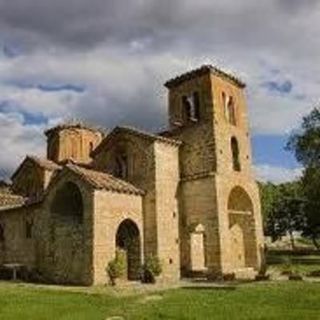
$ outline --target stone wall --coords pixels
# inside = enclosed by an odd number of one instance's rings
[[[213,125],[212,121],[213,115],[213,105],[212,94],[209,75],[206,75],[186,82],[169,91],[169,121],[171,130],[169,135],[184,142],[180,148],[180,154],[179,158],[180,164],[180,174],[182,178],[191,176],[202,175],[215,170],[216,165],[215,142],[213,138]],[[200,117],[195,121],[189,121],[186,119],[182,104],[182,96],[187,96],[194,92],[198,92],[200,99]]]
[[[205,229],[204,234],[206,265],[210,272],[231,272],[235,270],[230,228],[235,222],[233,216],[228,213],[228,199],[232,189],[237,186],[241,186],[248,194],[253,204],[251,217],[244,218],[237,216],[238,223],[242,228],[245,240],[243,244],[248,267],[258,268],[263,244],[259,194],[252,170],[251,148],[246,103],[243,89],[236,85],[231,81],[208,72],[207,74],[191,78],[170,88],[169,95],[169,119],[171,130],[167,135],[180,139],[183,143],[180,149],[180,174],[181,180],[180,197],[180,213],[181,263],[183,270],[190,270],[191,263],[190,244],[190,232],[200,223]],[[183,109],[182,96],[189,96],[196,91],[200,95],[200,116],[196,121],[188,120]],[[232,96],[234,102],[236,125],[232,124],[226,115],[223,95],[228,97]],[[233,137],[237,140],[239,151],[240,172],[234,170],[234,156],[232,152],[231,141]],[[250,221],[242,222],[246,219]]]
[[[25,265],[32,269],[35,265],[35,251],[36,247],[35,238],[35,225],[38,214],[38,206],[34,206],[29,208],[22,208],[9,210],[0,212],[0,224],[3,231],[3,239],[0,240],[0,264],[11,263],[17,263]],[[27,233],[27,223],[34,225],[31,229],[31,238]]]
[[[179,232],[179,209],[178,205],[179,169],[178,155],[179,149],[175,146],[158,142],[157,142],[155,144],[155,162],[156,166],[155,175],[156,211],[155,211],[157,239],[157,253],[163,265],[163,270],[162,279],[165,281],[174,281],[180,279]],[[153,230],[148,230],[147,228],[146,232],[153,232]]]
[[[190,241],[190,237],[195,228],[200,224],[204,227],[204,234],[205,266],[212,272],[216,272],[220,270],[221,264],[220,258],[221,252],[219,222],[217,212],[217,203],[214,176],[210,175],[201,179],[195,179],[185,180],[181,182],[180,202],[181,210],[180,229],[181,241],[181,252],[182,268],[184,272],[190,271],[191,266]]]
[[[219,217],[219,225],[221,244],[221,260],[223,272],[231,272],[234,268],[232,265],[233,258],[232,245],[230,241],[230,227],[232,226],[234,218],[229,214],[228,207],[228,200],[232,189],[238,186],[244,189],[251,200],[253,208],[250,223],[244,231],[245,239],[250,238],[251,240],[244,243],[246,252],[251,251],[250,257],[255,255],[256,259],[251,259],[247,266],[259,269],[263,244],[263,236],[259,192],[252,169],[252,160],[247,108],[244,93],[242,89],[216,76],[211,75],[212,90],[214,99],[214,137],[217,150],[217,166],[216,175],[217,209]],[[226,117],[223,101],[222,93],[233,97],[235,104],[236,125],[231,125]],[[237,139],[239,146],[239,157],[241,169],[239,172],[234,170],[233,165],[233,159],[231,147],[231,139],[233,136]],[[242,221],[244,218],[237,217]]]
[[[51,187],[43,205],[41,214],[37,222],[38,229],[37,236],[39,241],[37,245],[37,268],[51,281],[58,283],[66,283],[90,285],[93,281],[92,254],[93,246],[93,227],[92,216],[94,205],[94,191],[86,185],[75,175],[69,172],[62,177]],[[57,212],[53,212],[52,205],[58,190],[66,183],[71,183],[76,185],[81,193],[83,201],[83,215],[80,221],[71,217],[65,217]],[[39,239],[48,239],[45,241]]]
[[[102,140],[102,135],[100,132],[83,128],[76,128],[70,127],[55,131],[49,135],[48,139],[48,143],[47,158],[55,162],[61,162],[69,159],[74,161],[78,163],[90,163],[91,161],[90,152],[98,146]]]
[[[140,235],[141,259],[141,264],[143,261],[143,245],[144,233],[143,224],[142,201],[141,196],[127,194],[113,193],[105,191],[100,191],[96,190],[94,196],[94,209],[93,228],[94,232],[93,245],[93,284],[104,284],[108,283],[108,279],[106,269],[108,262],[112,260],[115,256],[116,248],[116,235],[119,227],[122,222],[128,219],[136,224],[139,230]]]
[[[144,236],[144,251],[145,255],[158,255],[163,262],[164,268],[163,277],[175,279],[179,278],[179,246],[178,223],[179,211],[177,203],[177,196],[179,180],[179,170],[178,147],[158,141],[154,141],[128,134],[122,134],[118,136],[97,155],[93,162],[93,166],[97,169],[113,173],[114,163],[116,156],[122,153],[126,154],[128,165],[128,173],[127,180],[146,192],[143,198]]]
[[[12,184],[12,188],[13,192],[27,197],[36,198],[43,194],[45,185],[45,172],[46,170],[38,165],[34,161],[27,159],[22,163],[22,167],[19,171],[13,178]]]

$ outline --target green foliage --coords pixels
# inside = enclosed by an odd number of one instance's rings
[[[306,224],[306,217],[304,208],[304,200],[302,197],[301,184],[298,182],[292,182],[276,185],[270,183],[264,184],[260,184],[261,201],[262,205],[262,211],[264,219],[264,226],[265,234],[272,237],[274,241],[287,233],[291,234],[292,246],[294,247],[293,231],[304,231]]]
[[[161,262],[158,257],[153,255],[150,255],[146,257],[145,262],[142,269],[143,271],[143,280],[146,282],[150,283],[154,283],[157,276],[159,276],[162,272],[162,266]]]
[[[120,278],[125,275],[126,266],[126,262],[125,255],[121,250],[117,249],[116,253],[116,257],[108,263],[106,270],[108,274],[110,281],[111,285],[116,285],[116,279]]]
[[[314,108],[309,115],[303,118],[301,126],[299,130],[292,134],[287,145],[287,149],[293,152],[298,162],[300,162],[305,168],[301,182],[302,184],[303,193],[305,200],[305,209],[307,221],[306,226],[303,231],[304,235],[312,239],[316,247],[320,249],[320,245],[317,240],[320,238],[320,217],[319,213],[320,201],[320,108]]]

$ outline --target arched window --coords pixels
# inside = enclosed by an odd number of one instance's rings
[[[76,222],[82,222],[83,218],[84,208],[82,195],[80,190],[77,185],[72,182],[67,182],[61,187],[57,190],[54,198],[51,204],[51,212],[60,218],[66,219],[69,221],[70,219]]]
[[[229,122],[229,118],[227,105],[228,105],[227,101],[227,97],[225,93],[226,92],[222,92],[221,97],[222,95],[222,103],[223,107],[226,120]]]
[[[232,154],[233,168],[235,171],[241,171],[241,167],[239,155],[239,147],[237,139],[234,137],[232,137],[231,140],[231,150]]]
[[[126,155],[119,155],[121,156],[117,156],[115,160],[115,166],[114,175],[119,178],[124,179],[126,179],[128,176],[128,160]]]
[[[227,121],[228,122],[233,125],[236,125],[236,115],[235,104],[234,100],[232,96],[227,96],[225,92],[222,92],[222,102],[224,110],[225,117]]]
[[[187,120],[189,120],[191,117],[191,106],[189,100],[190,99],[186,96],[184,96],[182,97],[183,113],[184,113]]]
[[[236,125],[236,121],[235,106],[233,97],[230,96],[228,100],[227,108],[228,110],[228,115],[229,123],[233,125]]]
[[[199,120],[200,118],[200,97],[198,92],[194,92],[193,95],[193,103],[192,116],[195,120]]]
[[[25,235],[26,239],[31,239],[33,235],[33,220],[31,219],[32,220],[27,220],[25,223]]]
[[[1,223],[0,225],[0,243],[5,241],[5,236],[4,227]]]
[[[91,153],[92,153],[94,149],[94,145],[93,142],[90,142],[89,145],[89,155],[91,155]]]
[[[183,96],[182,99],[183,111],[185,115],[186,120],[189,121],[198,121],[200,118],[200,97],[198,92],[192,92],[194,93],[188,96]]]

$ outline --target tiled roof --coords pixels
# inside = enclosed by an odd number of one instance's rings
[[[73,172],[78,175],[88,183],[97,189],[101,189],[123,193],[142,195],[144,194],[144,191],[127,182],[117,178],[109,174],[82,167],[72,164],[67,164],[65,167]]]
[[[95,132],[100,132],[104,137],[107,133],[107,130],[102,128],[93,126],[80,121],[69,121],[71,122],[67,122],[60,124],[45,131],[45,135],[48,136],[49,136],[55,132],[64,129],[73,129],[71,128],[78,129],[84,129],[89,130]]]
[[[128,126],[116,126],[110,133],[102,142],[93,152],[92,155],[94,155],[100,152],[100,151],[107,143],[109,141],[116,135],[120,133],[127,133],[136,136],[141,137],[150,141],[158,141],[169,144],[173,145],[178,146],[182,144],[182,142],[178,140],[170,138],[168,138],[152,133],[147,132],[139,129]]]
[[[17,195],[9,193],[0,193],[0,211],[2,211],[10,209],[22,207],[25,203],[26,199],[24,197]]]
[[[61,166],[50,160],[44,158],[40,158],[36,156],[32,156],[28,155],[13,174],[11,178],[12,180],[18,174],[23,167],[24,165],[27,161],[31,161],[35,163],[39,166],[43,168],[48,170],[53,171],[61,169]]]
[[[61,166],[60,166],[56,163],[55,162],[45,158],[41,158],[34,156],[28,156],[26,157],[32,160],[38,164],[39,166],[52,171],[61,169]]]
[[[165,85],[169,89],[181,84],[182,83],[195,77],[203,75],[209,73],[211,73],[226,79],[230,81],[241,88],[243,88],[247,85],[244,82],[235,76],[220,69],[214,66],[210,65],[204,65],[199,68],[183,74],[176,77],[166,82]]]

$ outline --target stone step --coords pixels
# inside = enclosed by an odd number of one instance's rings
[[[236,279],[254,279],[257,273],[254,269],[254,268],[249,267],[251,268],[243,268],[237,269],[234,271]]]

